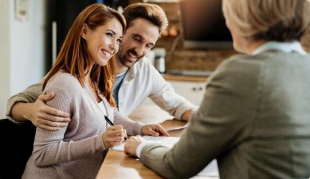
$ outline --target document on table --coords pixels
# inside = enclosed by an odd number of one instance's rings
[[[214,160],[209,163],[202,171],[195,176],[189,179],[220,179],[219,174],[218,166],[217,162],[218,161],[214,159]]]
[[[166,137],[158,136],[160,137],[146,136],[141,137],[143,138],[148,142],[154,142],[159,143],[169,148],[171,148],[179,141],[180,137]],[[111,148],[113,150],[120,151],[124,151],[124,147],[125,143],[123,143],[119,145]]]
[[[210,162],[208,166],[207,166],[199,173],[195,176],[190,179],[219,179],[219,174],[217,162],[218,161],[214,160]],[[179,141],[180,137],[164,137],[158,136],[160,137],[146,136],[141,137],[143,138],[149,142],[154,142],[159,143],[167,147],[171,148]],[[124,151],[124,143],[121,144],[110,149],[114,150],[119,151]]]
[[[189,125],[189,121],[186,125],[178,127],[172,128],[170,128],[166,130],[167,132],[177,130],[184,129],[188,127]]]

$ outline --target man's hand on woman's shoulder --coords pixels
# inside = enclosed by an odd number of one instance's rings
[[[29,120],[37,127],[47,130],[51,131],[55,131],[59,130],[63,127],[66,127],[71,120],[69,117],[69,114],[46,105],[46,102],[52,100],[55,95],[54,93],[50,93],[48,94],[41,94],[35,103],[29,103],[27,112],[24,115],[25,118]]]

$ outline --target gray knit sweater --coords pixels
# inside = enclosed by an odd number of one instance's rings
[[[91,93],[89,87],[82,87],[76,78],[69,74],[62,72],[57,72],[49,81],[44,92],[54,92],[55,96],[52,100],[46,103],[50,106],[66,112],[70,114],[71,120],[68,126],[56,132],[52,132],[37,128],[34,144],[33,152],[28,162],[22,178],[25,179],[29,178],[33,179],[52,178],[64,178],[68,179],[72,178],[77,179],[95,178],[100,167],[108,150],[106,148],[102,140],[102,135],[109,126],[104,119],[105,114],[116,124],[122,125],[126,129],[128,134],[133,135],[141,135],[142,123],[134,122],[119,113],[113,108],[109,104],[105,98],[101,98],[105,107],[100,106]]]

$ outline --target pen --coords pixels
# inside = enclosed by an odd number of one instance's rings
[[[106,115],[104,115],[105,119],[109,125],[114,126],[114,123],[111,121],[109,119]],[[124,138],[125,142],[127,139],[126,135]]]

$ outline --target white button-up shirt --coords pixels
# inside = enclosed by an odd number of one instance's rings
[[[176,93],[170,83],[168,83],[154,67],[146,57],[135,63],[129,70],[124,78],[119,90],[118,94],[119,106],[119,111],[123,114],[127,116],[131,114],[148,96],[162,109],[168,112],[177,119],[181,119],[182,114],[190,109],[196,109],[197,107],[181,96]]]

